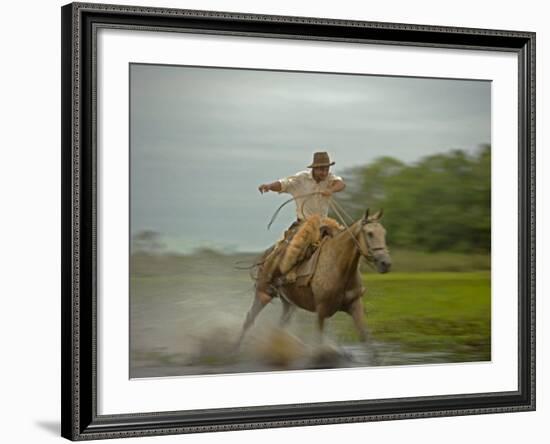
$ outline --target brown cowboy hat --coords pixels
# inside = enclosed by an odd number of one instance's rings
[[[313,156],[313,162],[307,167],[309,168],[322,167],[331,166],[335,164],[335,162],[331,162],[329,156],[327,152],[315,152]]]

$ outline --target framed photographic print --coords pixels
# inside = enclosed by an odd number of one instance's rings
[[[535,409],[535,34],[525,32],[108,5],[75,3],[62,7],[62,436],[76,440],[522,411]]]

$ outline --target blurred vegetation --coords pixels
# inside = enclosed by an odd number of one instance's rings
[[[165,245],[161,240],[161,234],[153,230],[144,230],[139,232],[132,236],[131,248],[132,254],[160,254],[164,251]]]
[[[387,243],[393,248],[398,248],[427,251],[444,251],[490,253],[491,227],[491,150],[489,145],[483,145],[473,156],[461,150],[429,156],[413,164],[409,165],[390,157],[382,157],[369,164],[345,171],[343,175],[348,186],[337,198],[354,218],[359,218],[367,206],[372,209],[385,208],[384,224],[388,233]]]
[[[187,255],[172,253],[152,254],[144,252],[133,253],[130,257],[130,275],[136,277],[159,277],[178,276],[183,275],[207,282],[217,278],[213,272],[214,267],[219,275],[223,269],[223,274],[240,275],[238,270],[245,268],[247,279],[252,283],[248,275],[250,266],[258,261],[260,253],[234,253],[228,254],[207,248],[197,250]]]

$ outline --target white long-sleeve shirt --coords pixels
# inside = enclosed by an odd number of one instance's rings
[[[342,178],[329,172],[327,178],[319,183],[314,180],[311,170],[304,170],[285,178],[279,179],[281,186],[281,193],[289,193],[295,198],[296,210],[298,219],[305,219],[313,214],[318,214],[325,218],[328,214],[329,206],[329,198],[320,194],[320,192],[329,190],[332,182],[338,180],[342,181]],[[312,195],[311,193],[319,193]]]

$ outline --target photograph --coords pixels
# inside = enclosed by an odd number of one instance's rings
[[[129,64],[129,312],[129,378],[141,378],[341,369],[348,368],[491,362],[491,80],[480,78],[441,78],[134,63]]]
[[[368,21],[366,17],[283,15],[139,6],[72,3],[61,8],[61,434],[70,440],[99,439],[291,427],[521,412],[535,410],[535,32],[494,27]]]

